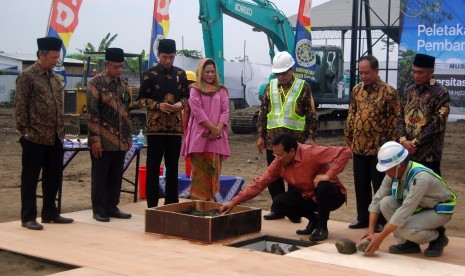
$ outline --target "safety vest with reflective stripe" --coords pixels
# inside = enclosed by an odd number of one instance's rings
[[[410,182],[412,182],[414,176],[418,173],[422,171],[428,172],[434,176],[439,179],[446,189],[451,193],[453,198],[450,202],[438,203],[434,208],[437,214],[453,214],[454,208],[456,204],[457,197],[449,188],[445,182],[440,176],[435,173],[430,169],[416,162],[412,162],[412,165],[409,171],[408,171],[406,180],[404,186],[402,195],[398,194],[398,182],[393,180],[392,189],[392,194],[398,201],[402,203],[408,193]],[[415,213],[420,212],[424,207],[418,206],[415,211]]]
[[[305,126],[305,117],[300,116],[295,113],[295,109],[297,101],[303,89],[305,82],[304,80],[297,78],[296,77],[290,89],[285,97],[284,104],[281,97],[279,94],[278,83],[276,79],[271,80],[270,85],[270,95],[271,109],[267,116],[267,129],[272,129],[280,127],[284,127],[289,129],[303,131]]]

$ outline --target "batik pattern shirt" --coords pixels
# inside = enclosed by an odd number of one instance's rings
[[[177,111],[167,114],[161,111],[160,107],[160,103],[165,103],[174,104],[180,101],[184,107],[189,97],[189,91],[186,73],[182,69],[175,67],[168,69],[164,68],[160,63],[145,72],[137,101],[140,107],[147,107],[147,119],[146,126],[147,134],[172,135],[183,135],[182,118],[182,111]]]
[[[271,110],[270,87],[269,82],[265,88],[264,95],[262,100],[257,122],[258,137],[263,138],[265,142],[265,147],[270,150],[272,149],[271,144],[272,139],[280,132],[285,132],[294,135],[299,143],[304,143],[308,140],[314,141],[316,136],[317,126],[318,123],[315,111],[313,99],[309,83],[305,83],[301,93],[297,100],[295,113],[300,116],[305,118],[305,126],[303,131],[289,129],[284,127],[280,127],[271,129],[267,129],[267,115]],[[278,84],[279,93],[283,102],[285,102],[285,98],[295,79],[294,76],[289,83],[283,84]]]
[[[413,85],[407,88],[402,97],[399,115],[397,119],[397,139],[414,140],[417,150],[415,154],[411,155],[412,160],[423,162],[440,162],[443,149],[446,124],[450,109],[449,103],[450,99],[449,93],[445,87],[432,80],[421,91],[418,85]]]
[[[126,151],[130,149],[132,144],[131,133],[131,120],[129,112],[130,97],[128,83],[118,78],[111,78],[106,72],[95,76],[89,83],[88,88],[87,103],[89,118],[88,126],[89,134],[89,148],[94,143],[100,142],[104,151]]]
[[[45,70],[36,62],[31,66],[22,71],[19,75],[16,82],[15,107],[15,111],[16,127],[23,137],[29,141],[43,145],[55,145],[55,139],[57,134],[62,142],[64,138],[63,103],[63,90],[59,78],[50,70]]]
[[[393,87],[379,79],[376,83],[370,86],[365,85],[361,83],[354,87],[351,94],[349,110],[344,133],[347,144],[351,148],[353,153],[358,155],[369,156],[377,155],[379,148],[386,142],[396,140],[396,121],[399,110],[399,99],[397,91]]]

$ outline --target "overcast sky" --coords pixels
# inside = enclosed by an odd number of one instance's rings
[[[111,46],[123,48],[127,53],[140,53],[144,48],[148,54],[150,42],[153,7],[154,0],[84,0],[79,15],[79,23],[70,41],[67,53],[75,53],[84,48],[84,44],[90,42],[96,47],[108,32],[119,35]],[[52,0],[0,0],[0,50],[9,53],[34,53],[37,49],[36,38],[45,36],[48,24],[49,13]],[[268,46],[265,33],[252,32],[252,27],[229,17],[224,15],[224,55],[226,59],[230,60],[243,55],[244,41],[246,39],[246,54],[253,63],[269,63]],[[170,30],[167,38],[175,39],[180,50],[183,43],[185,49],[198,50],[204,53],[201,26],[198,20],[199,4],[198,0],[172,0],[170,7]],[[271,0],[274,4],[288,16],[296,14],[298,10],[299,0]],[[313,0],[313,6],[323,3],[329,0]]]

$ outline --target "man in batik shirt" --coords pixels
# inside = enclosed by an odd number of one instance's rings
[[[180,68],[173,65],[176,55],[176,44],[174,40],[170,39],[161,39],[158,45],[158,63],[153,67],[147,70],[144,75],[137,101],[140,106],[147,108],[146,134],[147,134],[147,158],[146,162],[147,170],[147,182],[146,186],[147,204],[149,208],[158,206],[160,194],[159,191],[159,179],[158,170],[163,158],[166,169],[166,187],[165,191],[164,204],[171,204],[179,202],[178,193],[178,163],[181,150],[183,133],[182,116],[182,111],[186,105],[189,95],[189,90],[186,72]]]
[[[63,105],[63,89],[59,78],[52,70],[60,59],[62,40],[52,37],[37,38],[38,49],[37,53],[38,61],[21,72],[16,82],[15,109],[16,128],[21,134],[20,142],[22,150],[21,197],[21,217],[22,227],[33,230],[41,230],[45,227],[36,221],[37,213],[37,200],[36,193],[39,176],[42,170],[43,205],[41,215],[43,223],[72,223],[74,219],[62,217],[55,201],[62,179],[63,152],[62,143],[64,136]]]
[[[423,54],[416,54],[413,63],[412,71],[415,83],[406,89],[402,97],[400,111],[397,120],[397,136],[401,144],[407,149],[412,160],[421,164],[431,169],[440,176],[440,164],[444,143],[444,139],[446,124],[450,109],[449,105],[450,97],[446,87],[436,82],[433,77],[434,70],[435,58],[431,56]]]
[[[365,56],[360,58],[359,67],[359,74],[362,82],[352,89],[351,97],[348,117],[346,123],[345,135],[347,144],[351,149],[353,153],[353,167],[357,212],[357,220],[348,226],[353,229],[368,227],[369,217],[368,207],[372,200],[372,196],[376,193],[380,186],[385,175],[384,172],[380,172],[376,169],[377,159],[377,153],[383,144],[396,139],[396,120],[399,109],[399,99],[397,91],[387,83],[382,81],[378,76],[379,70],[379,62],[374,56]],[[385,219],[381,216],[375,228],[375,232],[381,232],[385,223]]]
[[[126,151],[130,149],[132,144],[131,133],[131,119],[129,113],[130,94],[128,84],[121,78],[124,68],[124,51],[119,48],[107,48],[105,56],[105,72],[98,74],[89,82],[87,99],[89,118],[88,128],[89,132],[89,147],[91,151],[92,171],[91,192],[93,216],[97,221],[106,222],[110,221],[110,217],[129,219],[131,215],[118,210],[123,174],[123,168]]]

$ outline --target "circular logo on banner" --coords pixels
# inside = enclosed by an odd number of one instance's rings
[[[152,49],[155,56],[156,58],[158,55],[158,49],[159,41],[162,39],[164,39],[164,36],[160,34],[159,33],[156,37],[152,46]]]
[[[296,46],[296,57],[298,65],[302,66],[303,67],[309,67],[315,64],[316,63],[315,59],[315,55],[311,48],[312,44],[310,40],[308,39],[303,39],[299,40]]]

